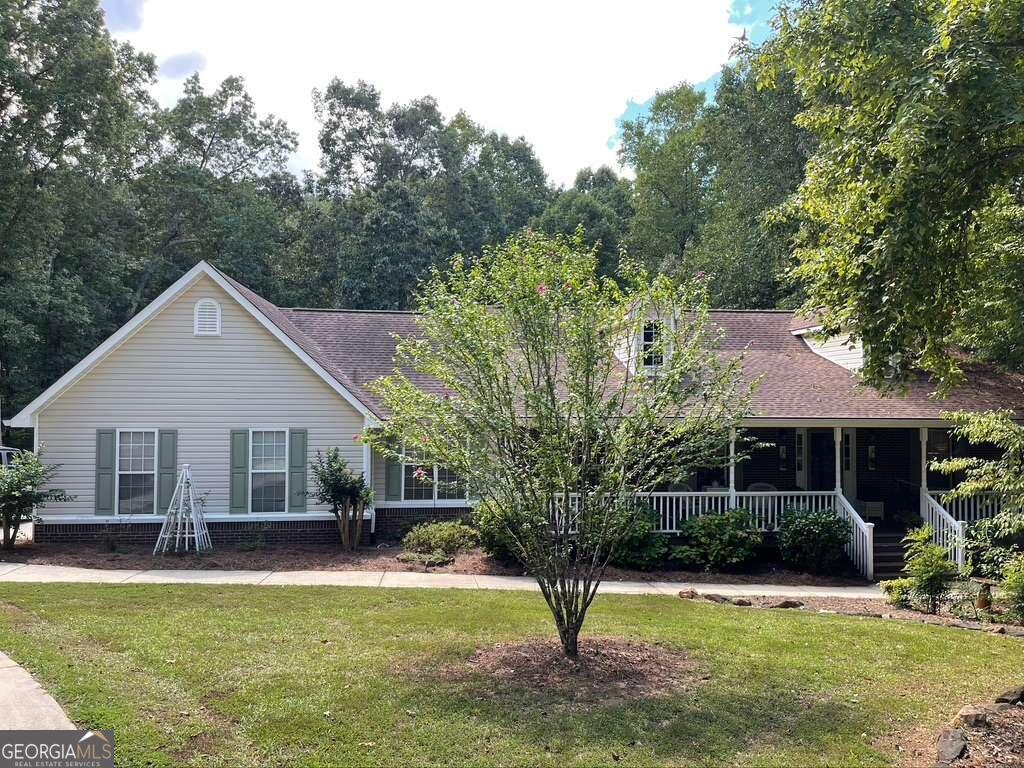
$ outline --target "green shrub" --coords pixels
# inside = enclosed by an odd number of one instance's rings
[[[850,523],[838,517],[833,509],[813,511],[803,508],[789,508],[784,511],[780,521],[779,542],[782,559],[788,565],[799,570],[822,574],[831,574],[845,568],[847,562],[845,547],[850,535]]]
[[[887,602],[895,606],[903,608],[908,608],[912,606],[913,586],[913,581],[908,578],[900,578],[886,581],[882,581],[879,585],[885,595]]]
[[[406,534],[402,541],[404,551],[424,554],[441,553],[451,556],[476,546],[478,539],[477,533],[472,527],[456,521],[423,523],[415,526]]]
[[[753,523],[750,513],[744,509],[735,509],[723,514],[701,517],[687,522],[680,532],[683,543],[672,548],[672,559],[677,561],[685,567],[712,571],[735,570],[745,565],[754,559],[763,536]]]
[[[1003,573],[1003,580],[1000,586],[1000,595],[1008,610],[1018,619],[1024,619],[1024,556],[1020,556],[1005,567]]]
[[[909,533],[904,539],[906,558],[905,574],[912,583],[912,595],[922,602],[926,611],[930,613],[936,613],[959,574],[957,567],[950,561],[946,549],[932,542],[933,530],[930,526],[925,526]]]
[[[473,519],[473,524],[477,532],[480,546],[484,552],[499,561],[507,564],[521,562],[515,553],[515,546],[509,537],[506,527],[501,518],[500,510],[490,502],[482,502],[474,508]]]
[[[620,541],[609,562],[616,567],[649,570],[664,564],[668,549],[667,539],[664,535],[657,532],[658,521],[657,514],[646,505],[642,505],[642,509],[638,511],[627,535]]]
[[[1013,525],[1006,524],[1015,519],[1004,515],[997,518],[982,519],[966,526],[965,535],[965,545],[967,564],[972,575],[999,580],[1003,578],[1006,566],[1024,554],[1024,534]]]
[[[429,553],[411,552],[406,551],[399,554],[397,558],[400,562],[421,564],[427,567],[438,567],[450,564],[454,559],[453,555],[448,555],[439,551]]]

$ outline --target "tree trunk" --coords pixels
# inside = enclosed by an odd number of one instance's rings
[[[16,533],[17,529],[15,528],[13,534],[11,520],[5,515],[3,519],[3,533],[2,548],[5,550],[10,550],[14,548],[14,541],[16,537]]]
[[[357,549],[360,546],[363,521],[364,506],[360,503],[354,505],[355,520],[352,547],[353,549]]]
[[[589,604],[584,594],[584,585],[574,578],[538,578],[542,592],[551,611],[565,656],[572,660],[578,660],[578,640]]]
[[[564,653],[567,658],[574,660],[578,660],[578,638],[581,628],[578,623],[573,626],[567,626],[559,630],[559,634]]]
[[[342,533],[341,531],[342,546],[343,550],[347,551],[351,550],[350,521],[350,507],[348,503],[343,505],[341,517],[342,521]]]

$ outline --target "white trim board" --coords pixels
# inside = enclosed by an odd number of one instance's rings
[[[351,392],[314,360],[283,331],[238,291],[229,282],[220,272],[205,261],[201,261],[192,268],[71,369],[8,421],[10,427],[23,428],[35,426],[35,417],[40,411],[74,384],[107,356],[141,329],[152,318],[203,276],[208,277],[230,296],[280,342],[294,354],[347,402],[369,421],[376,421],[377,417]]]
[[[164,515],[114,515],[116,516],[42,514],[36,516],[40,524],[130,524],[134,523],[153,524],[163,524]],[[212,513],[203,514],[206,522],[273,522],[321,520],[335,520],[334,516],[329,512],[311,512],[301,513],[294,512],[275,514],[246,514]],[[370,519],[372,510],[368,508],[364,513],[364,520]]]

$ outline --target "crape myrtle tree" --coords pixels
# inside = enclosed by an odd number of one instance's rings
[[[471,497],[492,506],[500,529],[537,583],[552,613],[565,655],[577,658],[579,632],[609,560],[645,510],[643,497],[664,484],[680,480],[697,468],[723,464],[723,447],[746,409],[750,388],[740,382],[740,359],[724,357],[716,349],[718,331],[710,324],[702,285],[654,278],[622,257],[618,280],[598,275],[598,249],[585,246],[581,235],[555,237],[528,231],[470,261],[454,258],[449,272],[432,271],[418,291],[418,336],[398,339],[396,372],[373,385],[391,414],[386,423],[366,439],[391,458],[412,453],[423,466],[444,466],[468,484]],[[645,326],[658,329],[652,345],[642,346]],[[417,386],[424,376],[440,382],[436,389]]]
[[[337,524],[342,548],[346,550],[355,550],[361,541],[364,512],[373,500],[373,492],[367,485],[364,476],[351,469],[338,448],[332,447],[327,449],[326,454],[318,451],[311,468],[316,485],[315,491],[311,494],[318,502],[329,504]]]

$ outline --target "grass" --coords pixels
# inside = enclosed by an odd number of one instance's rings
[[[494,696],[482,680],[440,683],[407,671],[465,658],[480,645],[551,633],[550,620],[539,596],[527,593],[280,587],[57,585],[5,584],[0,595],[0,648],[35,673],[81,727],[115,729],[117,765],[278,766],[472,764],[615,765],[888,765],[893,759],[878,747],[911,728],[938,728],[960,705],[999,692],[1024,665],[1024,643],[1012,639],[940,627],[866,619],[718,606],[663,597],[603,596],[595,602],[586,631],[651,641],[685,649],[701,662],[710,679],[689,691],[662,698],[583,707],[551,695],[508,690]]]

